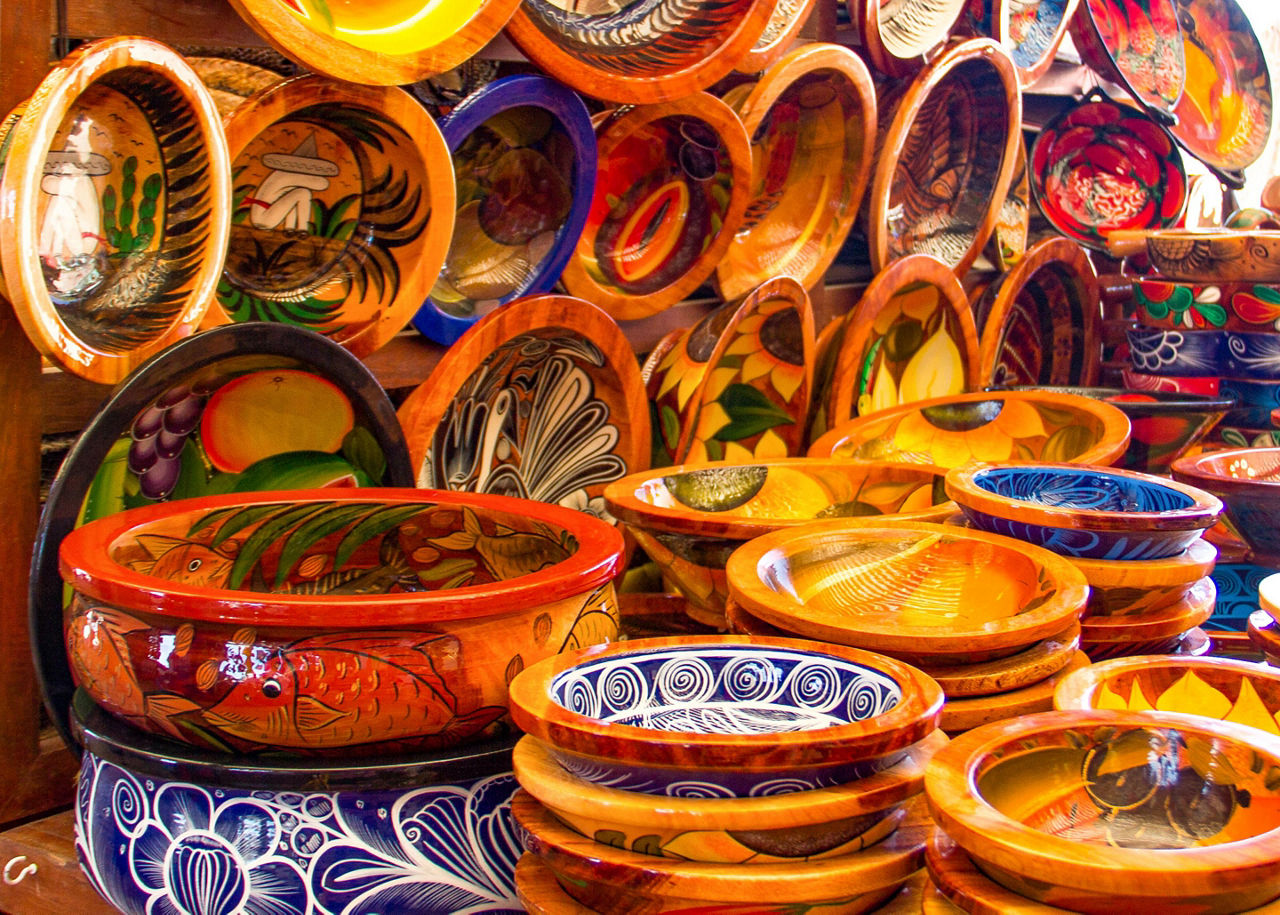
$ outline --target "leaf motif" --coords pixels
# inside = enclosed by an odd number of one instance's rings
[[[279,588],[302,556],[316,543],[350,523],[373,508],[368,502],[352,505],[336,505],[318,513],[296,528],[281,550],[273,587]]]
[[[265,521],[246,539],[235,559],[229,577],[229,587],[236,589],[242,587],[245,577],[266,551],[271,546],[292,526],[301,522],[309,516],[329,508],[327,504],[306,504],[299,506],[288,506],[282,511]],[[279,505],[271,507],[278,509]]]
[[[344,537],[335,552],[334,568],[340,569],[355,551],[367,541],[397,526],[422,511],[426,506],[422,504],[392,506],[376,511],[356,524]]]
[[[736,383],[728,386],[718,400],[731,421],[715,433],[713,438],[721,442],[742,440],[781,425],[794,424],[795,419],[756,388],[746,384]]]
[[[366,474],[371,482],[382,482],[387,469],[387,464],[385,456],[375,437],[367,428],[358,425],[353,427],[344,439],[341,448],[342,455],[355,467]]]
[[[276,503],[241,508],[233,507],[208,513],[195,521],[187,533],[187,538],[191,539],[196,533],[208,526],[222,522],[222,526],[218,528],[210,544],[213,549],[243,529],[277,512],[285,510],[289,507]]]

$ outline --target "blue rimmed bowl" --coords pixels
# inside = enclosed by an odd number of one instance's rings
[[[457,210],[452,242],[438,278],[412,322],[423,335],[446,345],[455,341],[482,315],[515,298],[550,291],[560,277],[584,227],[594,191],[596,172],[596,142],[587,107],[573,91],[544,75],[522,74],[494,81],[461,101],[440,127],[452,158],[456,180]]]
[[[1213,376],[1231,373],[1224,372],[1226,349],[1226,334],[1216,330],[1172,330],[1141,327],[1126,332],[1130,362],[1135,370],[1143,373],[1182,377],[1189,376]]]
[[[1280,334],[1268,332],[1229,332],[1224,333],[1223,358],[1224,373],[1240,378],[1258,381],[1271,381],[1280,380]]]
[[[981,529],[1027,541],[1063,555],[1112,560],[1162,559],[1182,552],[1214,523],[1224,506],[1218,498],[1192,486],[1137,472],[1062,464],[977,464],[949,471],[945,482],[947,494],[959,505],[970,523]]]

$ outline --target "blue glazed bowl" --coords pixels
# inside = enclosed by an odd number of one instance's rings
[[[1265,429],[1272,425],[1271,412],[1280,407],[1280,381],[1254,380],[1243,378],[1221,378],[1219,388],[1221,396],[1235,398],[1235,406],[1223,417],[1223,425]]]
[[[76,803],[76,848],[82,869],[96,890],[125,915],[196,912],[210,915],[312,913],[412,912],[416,915],[524,912],[514,889],[514,868],[521,851],[509,807],[517,785],[511,770],[512,738],[431,756],[319,763],[245,761],[243,765],[138,731],[102,711],[80,691],[73,704],[73,730],[84,747]]]
[[[596,139],[587,107],[573,91],[546,76],[523,74],[496,80],[464,99],[440,125],[452,157],[457,184],[457,215],[452,243],[439,278],[411,323],[423,334],[441,344],[452,344],[483,314],[518,297],[550,291],[559,279],[585,225],[594,190],[597,167]]]
[[[1130,361],[1135,371],[1150,374],[1185,377],[1231,374],[1225,371],[1226,333],[1215,330],[1181,330],[1159,329],[1142,326],[1126,332]]]
[[[1067,556],[1114,560],[1141,560],[1171,557],[1183,551],[1213,524],[1224,507],[1218,498],[1192,486],[1136,472],[1063,464],[973,464],[949,471],[945,483],[947,494],[957,502],[971,525],[990,532],[1021,539]]]
[[[1280,334],[1265,332],[1225,332],[1224,373],[1243,379],[1280,381]]]

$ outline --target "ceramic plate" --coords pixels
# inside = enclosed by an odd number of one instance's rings
[[[405,441],[390,403],[377,381],[359,361],[330,340],[300,328],[255,324],[220,327],[176,344],[137,370],[87,426],[63,464],[51,488],[37,533],[29,584],[29,616],[38,677],[50,716],[71,747],[66,712],[74,687],[63,640],[63,585],[58,570],[58,546],[69,532],[89,520],[159,500],[225,492],[373,484],[413,486]]]

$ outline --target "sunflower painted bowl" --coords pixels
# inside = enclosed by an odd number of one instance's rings
[[[945,487],[971,524],[981,529],[1034,543],[1064,555],[1117,560],[1161,559],[1180,554],[1213,525],[1224,507],[1219,499],[1197,488],[1158,477],[1129,471],[1067,464],[972,464],[948,471]]]
[[[68,653],[80,684],[107,710],[144,729],[211,748],[301,754],[376,754],[454,745],[476,738],[507,717],[506,683],[526,665],[565,649],[617,638],[617,612],[611,581],[621,564],[622,536],[607,523],[571,509],[503,497],[403,489],[339,489],[237,494],[168,502],[115,514],[75,529],[61,542],[60,569],[74,595],[64,614]]]
[[[1280,529],[1275,525],[1280,508],[1280,447],[1263,447],[1227,450],[1180,458],[1171,465],[1173,479],[1205,490],[1220,498],[1225,506],[1225,519],[1229,528],[1253,550],[1266,555],[1280,554]]]
[[[862,416],[836,426],[810,445],[809,456],[865,460],[887,460],[955,467],[973,461],[1035,460],[1108,465],[1124,454],[1129,438],[1129,420],[1117,407],[1075,395],[1029,391],[962,394],[916,402]]]
[[[724,567],[730,553],[749,539],[774,530],[803,524],[818,518],[890,516],[940,522],[957,509],[943,497],[941,468],[869,462],[855,462],[797,458],[743,465],[708,462],[634,474],[607,486],[604,496],[609,513],[623,522],[639,544],[689,602],[692,613],[713,625],[724,625],[727,590]]]
[[[561,765],[584,779],[629,791],[680,796],[743,797],[838,785],[895,764],[910,746],[933,732],[943,699],[937,684],[911,666],[855,649],[801,640],[722,636],[635,640],[571,653],[529,667],[511,683],[511,704],[517,726],[546,743]]]
[[[1082,0],[1070,25],[1070,34],[1083,62],[1107,80],[1124,89],[1155,116],[1167,122],[1183,94],[1187,71],[1176,0]]]
[[[1213,329],[1248,332],[1268,332],[1280,330],[1280,286],[1250,281],[1246,279],[1217,282],[1193,282],[1144,277],[1133,281],[1133,300],[1136,306],[1136,316],[1143,325],[1173,329]]]
[[[1168,713],[1071,711],[1040,714],[985,726],[958,737],[936,755],[926,775],[926,794],[935,820],[990,878],[1034,900],[1083,912],[1145,911],[1191,907],[1206,913],[1240,912],[1280,897],[1280,824],[1280,739],[1232,722]]]
[[[443,121],[440,128],[452,159],[457,197],[452,241],[429,294],[412,319],[415,327],[429,338],[448,346],[482,315],[518,297],[551,291],[573,251],[587,218],[596,176],[596,143],[589,113],[579,96],[548,77],[524,74],[495,80],[465,98]]]
[[[938,666],[983,661],[1010,655],[1063,630],[1083,613],[1088,590],[1083,576],[1063,558],[1041,548],[993,534],[954,526],[911,522],[879,525],[832,521],[779,531],[756,538],[734,552],[726,568],[731,598],[748,613],[790,632],[900,657],[911,663]]]
[[[668,859],[736,864],[769,864],[826,859],[863,851],[890,834],[900,825],[906,813],[904,805],[922,791],[924,770],[930,757],[948,740],[939,730],[911,747],[898,763],[872,775],[829,788],[743,798],[701,797],[666,797],[656,806],[653,796],[592,783],[562,768],[549,747],[528,735],[517,744],[513,763],[519,783],[563,823],[581,835],[615,847]]]

